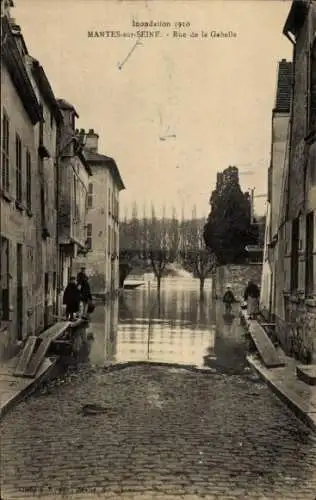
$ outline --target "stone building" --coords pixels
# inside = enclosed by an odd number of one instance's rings
[[[30,334],[38,334],[56,322],[60,312],[59,302],[62,291],[72,270],[72,259],[77,256],[78,249],[84,249],[86,240],[86,219],[88,181],[91,170],[82,153],[82,145],[75,133],[76,110],[64,100],[57,101],[43,68],[29,53],[20,28],[10,14],[13,1],[1,1],[1,34],[2,40],[1,77],[1,159],[0,182],[0,275],[1,281],[0,304],[0,358],[9,357],[16,352],[21,342]]]
[[[84,155],[92,171],[92,176],[89,182],[88,190],[87,217],[87,253],[83,256],[78,256],[76,263],[77,270],[82,265],[86,266],[86,271],[89,276],[92,292],[96,294],[110,294],[118,290],[119,286],[119,194],[125,187],[116,163],[114,159],[98,152],[98,134],[91,128],[87,133],[82,129],[79,134],[84,145]]]
[[[9,355],[18,342],[34,331],[44,318],[44,295],[42,267],[37,265],[42,258],[42,246],[38,244],[38,234],[41,223],[41,194],[38,167],[40,145],[38,135],[34,133],[35,129],[39,129],[44,125],[43,109],[38,101],[37,94],[26,65],[27,49],[19,28],[10,16],[8,7],[13,6],[12,2],[7,2],[7,9],[2,9],[1,23],[2,43],[1,76],[1,194],[0,202],[1,220],[1,256],[0,260],[1,272],[1,352],[3,356]]]
[[[292,63],[284,59],[278,63],[278,69],[277,86],[275,104],[272,114],[271,154],[270,165],[268,172],[268,190],[265,243],[262,275],[261,292],[261,307],[264,312],[269,315],[270,313],[277,314],[282,317],[282,306],[276,285],[276,276],[279,275],[278,282],[280,282],[280,265],[280,261],[277,257],[280,243],[278,239],[280,204],[280,193],[282,190],[282,184],[285,171],[287,146],[289,137],[290,114],[292,89]]]
[[[78,115],[73,105],[63,99],[59,99],[58,104],[63,116],[63,123],[59,130],[58,139],[58,150],[59,164],[57,184],[57,194],[58,217],[57,230],[58,252],[59,256],[58,260],[59,264],[58,271],[58,288],[60,295],[60,300],[63,291],[70,277],[76,270],[73,266],[73,262],[77,257],[85,248],[87,235],[86,230],[86,223],[88,187],[92,173],[91,169],[83,153],[83,144],[77,134],[75,126],[75,122]]]
[[[285,164],[281,189],[279,193],[272,183],[272,201],[274,197],[273,190],[275,189],[275,198],[280,197],[280,207],[278,217],[277,232],[270,246],[275,246],[274,259],[275,265],[275,283],[271,313],[275,316],[276,330],[281,343],[288,354],[292,355],[304,362],[316,362],[316,190],[316,38],[316,0],[295,0],[292,4],[283,32],[293,45],[293,83],[289,133],[285,156]]]

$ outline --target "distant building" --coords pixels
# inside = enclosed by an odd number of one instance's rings
[[[286,159],[279,193],[280,179],[276,179],[276,187],[270,181],[270,199],[272,203],[271,232],[272,240],[269,245],[276,248],[272,254],[272,269],[275,275],[273,284],[270,310],[276,320],[276,332],[285,350],[302,361],[316,361],[316,192],[316,20],[316,0],[295,0],[292,4],[283,32],[293,45],[293,83],[289,135],[285,154],[283,146],[279,154]],[[279,196],[280,204],[278,219],[274,210],[273,203]],[[282,130],[284,138],[286,124]]]
[[[86,255],[80,255],[76,260],[77,269],[82,265],[86,266],[86,271],[89,276],[91,287],[93,293],[108,294],[118,290],[119,284],[119,194],[125,187],[116,163],[114,159],[98,152],[98,134],[91,128],[88,132],[81,130],[79,135],[84,146],[84,155],[93,173],[88,186],[87,217],[86,221],[87,227]]]
[[[58,285],[59,291],[62,293],[70,277],[75,271],[73,264],[78,255],[78,253],[84,251],[87,238],[86,221],[88,197],[88,188],[90,180],[92,174],[91,169],[83,153],[83,145],[75,127],[75,122],[78,115],[73,105],[62,99],[58,99],[58,104],[63,116],[63,126],[59,129],[58,142],[59,168],[57,181],[58,191],[58,227],[57,225],[59,262]]]

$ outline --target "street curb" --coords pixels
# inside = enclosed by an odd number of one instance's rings
[[[131,361],[119,363],[114,363],[114,364],[103,367],[103,370],[108,373],[125,369],[129,367],[140,366],[150,366],[165,367],[177,369],[182,369],[193,372],[207,374],[212,374],[212,375],[217,373],[217,371],[211,368],[203,367],[199,368],[198,366],[178,363],[174,363],[149,361],[139,360],[141,361]]]
[[[33,393],[40,385],[48,379],[50,380],[54,377],[54,370],[57,368],[58,360],[54,359],[49,367],[38,377],[33,380],[30,384],[20,391],[9,400],[5,405],[1,407],[0,414],[0,421],[18,404]],[[57,376],[56,372],[55,376]]]
[[[250,355],[246,357],[247,361],[250,366],[260,377],[267,385],[272,391],[295,415],[301,421],[315,432],[316,432],[316,421],[305,411],[301,408],[298,402],[294,401],[291,397],[287,395],[285,390],[275,382],[270,379],[254,362]]]

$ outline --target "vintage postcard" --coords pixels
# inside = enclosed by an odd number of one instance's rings
[[[1,0],[0,330],[1,500],[195,500],[316,499],[316,0]]]

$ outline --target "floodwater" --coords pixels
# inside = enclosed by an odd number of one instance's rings
[[[243,371],[245,364],[245,345],[242,326],[240,325],[238,303],[231,315],[225,315],[221,301],[213,301],[211,294],[211,281],[206,281],[203,297],[200,295],[198,279],[184,278],[167,278],[163,280],[159,296],[155,283],[151,282],[132,290],[126,290],[116,299],[97,306],[91,318],[91,322],[88,330],[89,348],[85,351],[90,363],[96,366],[103,366],[108,364],[135,361],[143,361],[212,367],[217,370],[239,372]]]

